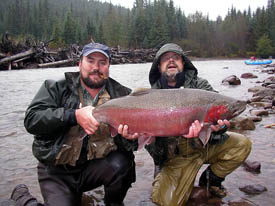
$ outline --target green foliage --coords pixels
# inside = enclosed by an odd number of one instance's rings
[[[272,47],[272,42],[265,33],[258,41],[257,43],[257,47],[256,52],[257,56],[258,56],[262,58],[267,58],[273,54],[274,52],[274,47]]]
[[[66,44],[71,44],[75,43],[77,39],[76,36],[76,24],[71,15],[71,12],[68,12],[66,17],[65,26],[64,24],[63,38]]]
[[[274,0],[267,0],[267,7],[259,8],[252,14],[251,10],[241,12],[232,7],[225,18],[218,17],[215,21],[209,20],[208,16],[201,13],[197,12],[186,17],[180,8],[174,7],[174,0],[135,0],[134,5],[132,9],[127,9],[123,7],[97,0],[10,0],[6,1],[2,0],[0,3],[0,34],[4,34],[6,31],[15,36],[30,36],[37,41],[47,41],[53,39],[50,45],[53,49],[76,43],[82,45],[92,41],[104,43],[110,46],[119,46],[122,48],[153,48],[158,47],[167,42],[180,42],[185,49],[192,50],[192,55],[204,57],[219,56],[245,56],[251,53],[269,53],[268,55],[275,55],[274,49],[275,45],[275,7]],[[262,39],[263,34],[267,34],[270,42],[268,47],[263,46]],[[272,52],[265,50],[270,50],[270,45],[273,49]]]

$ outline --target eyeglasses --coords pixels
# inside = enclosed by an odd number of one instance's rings
[[[172,54],[169,54],[161,56],[160,60],[161,62],[165,62],[171,59],[173,59],[175,61],[181,60],[181,55],[177,54],[174,54],[170,55]]]

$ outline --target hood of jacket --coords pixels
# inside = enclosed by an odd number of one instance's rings
[[[190,60],[184,54],[184,52],[181,47],[176,44],[172,43],[168,43],[161,47],[156,54],[155,59],[154,57],[153,63],[150,70],[149,75],[149,81],[152,87],[156,82],[160,80],[161,76],[161,74],[158,67],[159,67],[160,58],[164,53],[169,52],[174,52],[181,55],[183,59],[184,65],[184,69],[185,77],[191,78],[189,77],[194,76],[192,77],[197,76],[198,72],[197,70]]]

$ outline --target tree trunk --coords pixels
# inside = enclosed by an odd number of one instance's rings
[[[66,64],[73,64],[75,61],[75,59],[67,59],[65,60],[57,61],[48,63],[40,64],[38,64],[38,67],[42,68],[51,67],[60,66]]]
[[[22,52],[18,54],[12,56],[6,57],[0,60],[0,64],[6,63],[7,62],[11,62],[11,61],[26,57],[27,56],[29,56],[35,53],[35,52],[32,48],[24,52]]]

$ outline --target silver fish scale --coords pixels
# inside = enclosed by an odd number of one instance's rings
[[[197,107],[206,106],[208,107],[215,104],[224,104],[233,103],[237,101],[236,99],[229,97],[213,92],[203,90],[195,89],[153,89],[138,93],[134,93],[128,96],[115,99],[113,99],[98,107],[106,108],[109,107],[129,108],[134,109],[134,108],[147,109],[157,109],[168,108],[172,110],[177,108],[188,107]]]

